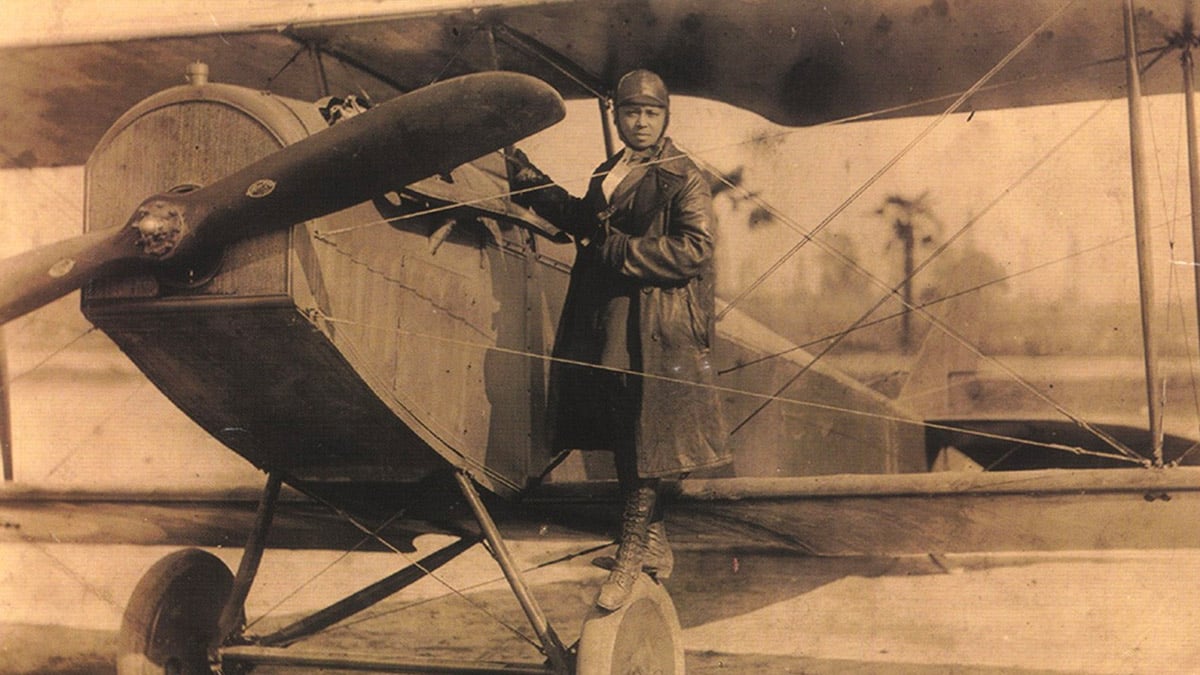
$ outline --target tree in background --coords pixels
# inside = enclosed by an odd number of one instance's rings
[[[910,352],[914,344],[911,313],[914,306],[913,280],[915,265],[915,254],[918,242],[925,247],[934,244],[936,231],[939,239],[943,229],[941,221],[933,214],[928,203],[928,190],[912,200],[897,194],[888,195],[875,213],[890,223],[895,239],[888,244],[899,242],[902,253],[902,271],[899,285],[904,305],[901,310],[900,349]]]

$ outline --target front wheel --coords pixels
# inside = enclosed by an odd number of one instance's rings
[[[578,649],[576,675],[684,675],[685,668],[682,632],[674,606],[667,592],[660,584],[641,574],[635,583],[630,599],[620,609],[610,612],[593,607],[584,621]]]
[[[119,675],[211,675],[208,647],[215,640],[221,612],[233,586],[233,576],[228,567],[216,556],[198,549],[185,549],[166,556],[153,565],[140,579],[126,608],[118,637],[117,671]]]

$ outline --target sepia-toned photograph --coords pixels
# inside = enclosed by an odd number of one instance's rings
[[[1200,462],[1200,141],[1195,89],[1196,0],[158,0],[5,0],[0,27],[0,636],[0,675],[330,673],[1035,675],[1200,673]]]

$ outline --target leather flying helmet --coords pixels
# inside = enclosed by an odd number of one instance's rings
[[[650,105],[669,108],[669,95],[665,84],[659,76],[649,70],[634,70],[623,76],[618,83],[616,90],[615,103],[617,107],[624,105]]]

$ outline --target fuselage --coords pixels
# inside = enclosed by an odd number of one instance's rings
[[[281,472],[290,483],[318,492],[321,485],[415,483],[448,464],[465,469],[491,491],[515,494],[544,472],[553,460],[548,428],[550,353],[574,254],[573,245],[550,242],[512,214],[481,208],[452,208],[427,194],[460,191],[462,201],[504,194],[506,183],[480,181],[480,176],[504,176],[468,166],[449,176],[431,178],[429,191],[401,186],[377,199],[286,230],[253,237],[171,270],[93,282],[84,292],[83,309],[171,400],[215,437],[264,470]],[[146,194],[199,187],[328,126],[315,105],[227,85],[203,84],[170,88],[132,108],[104,136],[86,166],[86,217],[89,230],[121,222]],[[768,409],[734,435],[737,460],[725,475],[774,477],[840,473],[923,471],[926,467],[923,432],[880,394],[818,364]],[[800,351],[722,376],[718,384],[733,427],[810,360]],[[792,348],[788,342],[735,310],[720,323],[713,358],[719,368]],[[568,461],[550,479],[572,481],[609,478],[608,462]]]

